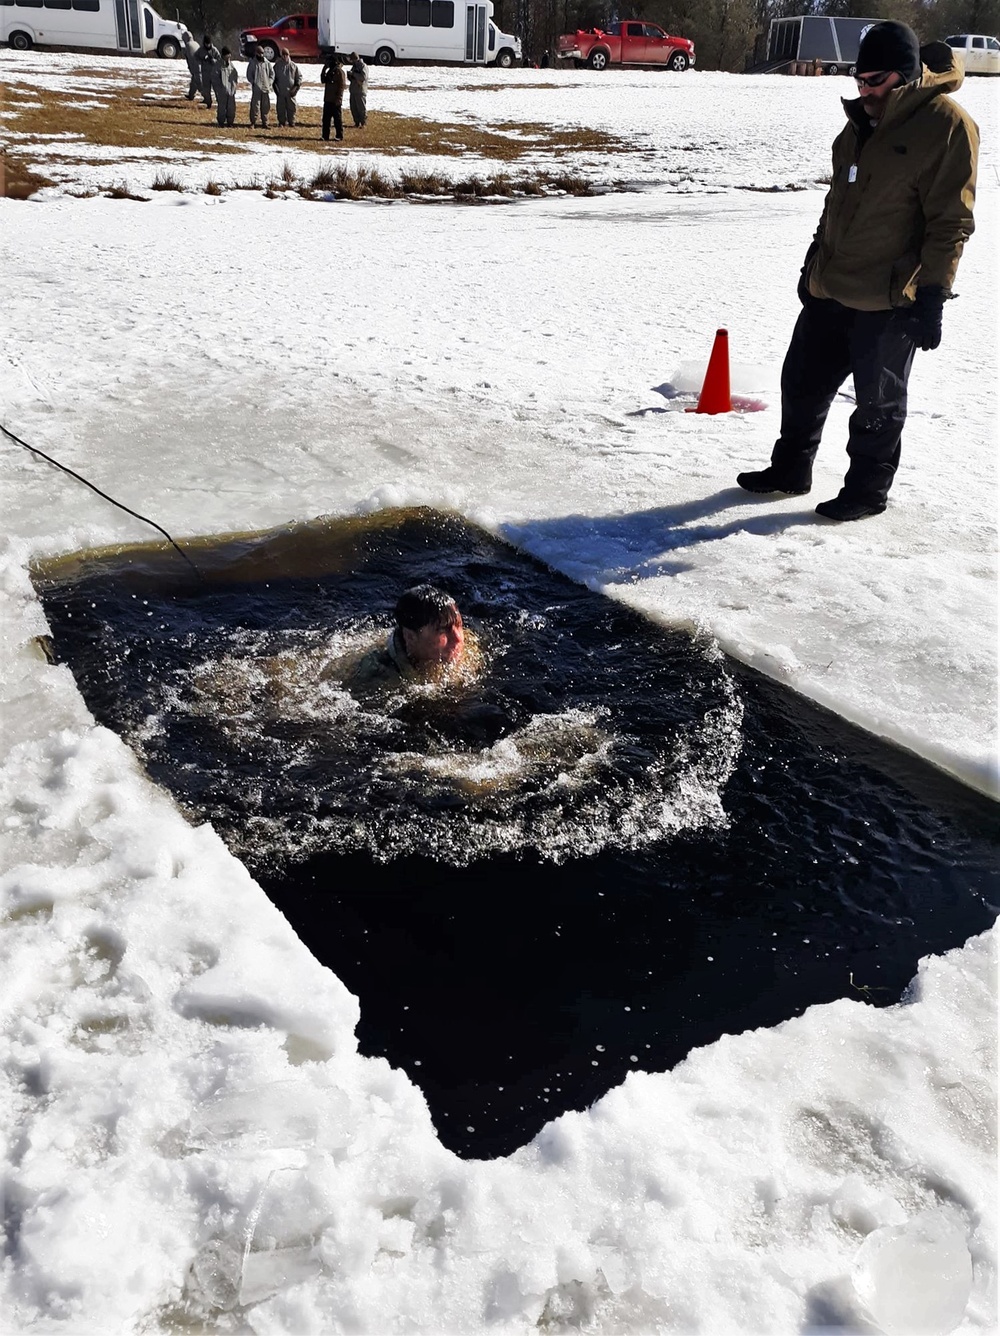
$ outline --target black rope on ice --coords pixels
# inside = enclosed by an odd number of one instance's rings
[[[164,536],[199,579],[204,580],[205,576],[194,564],[165,529],[154,521],[116,500],[84,477],[40,450],[28,444],[0,423],[0,432],[19,445],[42,458],[65,473],[81,482],[101,497],[128,514],[151,526]]]

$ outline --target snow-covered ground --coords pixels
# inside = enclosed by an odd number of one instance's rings
[[[845,81],[518,71],[503,94],[478,87],[470,71],[393,70],[369,102],[428,117],[611,127],[636,148],[598,165],[566,153],[554,165],[647,182],[642,193],[469,208],[172,193],[141,203],[47,193],[27,203],[0,201],[4,285],[2,422],[180,537],[416,501],[461,510],[564,571],[666,622],[699,624],[736,656],[984,789],[996,785],[995,564],[997,98],[989,80],[970,81],[959,95],[984,132],[977,220],[939,352],[917,356],[900,474],[886,515],[861,525],[828,526],[810,508],[840,487],[850,386],[833,408],[812,497],[767,502],[736,491],[734,473],[766,460],[777,429],[777,375],[796,311],[795,277],[818,214]],[[209,828],[191,829],[114,735],[94,726],[68,672],[32,656],[30,638],[46,628],[25,569],[33,557],[152,535],[143,526],[6,442],[0,670],[4,814],[2,962],[8,1248],[4,1310],[14,1330],[172,1331],[201,1311],[221,1330],[269,1332],[598,1330],[608,1332],[988,1331],[995,1329],[995,932],[924,966],[907,1003],[884,1011],[844,1000],[774,1029],[724,1039],[668,1073],[638,1073],[588,1111],[565,1115],[507,1161],[463,1164],[438,1144],[421,1095],[402,1074],[355,1052],[356,1001],[314,960]],[[683,414],[671,389],[696,390],[718,325],[730,329],[735,389],[764,398],[768,411],[714,418]],[[69,57],[1,53],[0,75],[20,84],[67,78]],[[176,93],[177,66],[134,62],[151,84]],[[113,177],[149,185],[150,163],[120,161]],[[276,169],[293,154],[275,140],[253,158]],[[457,175],[482,165],[446,159]]]

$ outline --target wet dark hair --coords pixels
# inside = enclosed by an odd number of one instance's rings
[[[410,588],[401,595],[395,607],[396,624],[401,628],[416,631],[430,624],[449,625],[455,622],[459,614],[455,600],[444,591],[430,584],[422,584]]]

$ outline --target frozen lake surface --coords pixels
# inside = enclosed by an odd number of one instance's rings
[[[115,734],[96,724],[68,670],[35,657],[31,637],[49,631],[27,565],[75,549],[147,539],[146,528],[5,442],[0,719],[3,735],[3,1030],[7,1237],[3,1305],[21,1331],[168,1331],[187,1324],[260,1333],[323,1331],[910,1331],[915,1301],[929,1331],[989,1332],[995,1325],[995,928],[922,963],[902,1006],[841,997],[767,1029],[726,1022],[731,1033],[673,1064],[649,1064],[503,1159],[464,1162],[439,1142],[418,1084],[385,1060],[357,1052],[358,998],[312,955],[209,826],[192,827]],[[865,525],[824,526],[803,498],[768,502],[737,492],[734,473],[766,459],[777,428],[777,374],[796,310],[794,281],[818,215],[844,81],[520,73],[485,117],[618,125],[636,152],[577,167],[646,182],[643,193],[468,209],[183,194],[140,203],[49,194],[28,203],[0,201],[5,299],[2,375],[4,423],[181,537],[422,503],[467,515],[563,573],[666,626],[695,627],[743,663],[989,793],[995,786],[996,99],[986,79],[959,94],[984,131],[977,219],[938,353],[917,356],[899,479],[887,514]],[[729,328],[736,390],[765,399],[768,411],[716,419],[675,413],[672,392],[697,388],[717,326]],[[385,99],[443,118],[483,114],[468,72],[394,71]],[[835,494],[843,472],[849,385],[832,411],[811,503]],[[71,58],[1,54],[0,77],[21,90],[72,77]],[[163,91],[179,68],[145,61],[136,67]],[[148,186],[153,164],[127,161],[112,172]],[[274,141],[256,151],[275,171],[289,151]],[[191,154],[192,181],[216,168]]]

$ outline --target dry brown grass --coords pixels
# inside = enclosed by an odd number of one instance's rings
[[[5,149],[0,149],[0,197],[22,200],[27,199],[38,190],[53,183],[30,169],[21,157],[9,154]]]
[[[344,164],[330,164],[319,170],[308,183],[298,184],[298,193],[309,199],[320,197],[351,200],[382,198],[452,199],[460,202],[475,203],[487,200],[546,195],[561,191],[576,195],[590,195],[594,187],[583,177],[542,172],[512,175],[497,172],[485,178],[478,175],[456,180],[438,173],[403,171],[393,178],[367,166],[352,168]]]
[[[109,198],[119,200],[130,200],[138,202],[149,202],[146,198],[133,192],[125,181],[120,181],[105,188],[102,192]]]
[[[178,175],[171,171],[159,170],[150,187],[154,191],[184,192],[184,184]]]
[[[245,124],[220,129],[215,122],[215,113],[180,96],[151,95],[131,71],[81,67],[78,76],[104,81],[105,87],[99,91],[87,90],[86,100],[100,105],[80,105],[79,91],[56,91],[15,86],[5,89],[5,128],[25,137],[21,153],[29,156],[32,137],[63,134],[69,129],[86,143],[120,149],[119,162],[129,161],[129,150],[159,149],[186,155],[194,153],[241,154],[248,143],[264,141],[332,155],[357,147],[392,157],[413,152],[454,157],[470,154],[513,165],[527,154],[587,151],[609,154],[627,151],[628,145],[600,131],[527,122],[498,128],[483,125],[433,122],[374,109],[363,129],[348,128],[343,145],[320,140],[321,108],[301,108],[296,126],[258,131]],[[89,160],[79,149],[71,155],[52,154],[51,161],[62,168]],[[247,106],[240,104],[240,115],[247,115]]]

